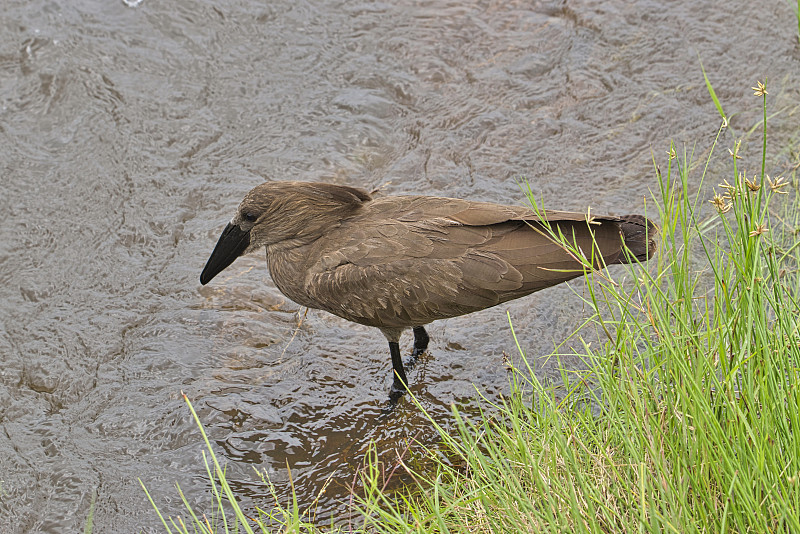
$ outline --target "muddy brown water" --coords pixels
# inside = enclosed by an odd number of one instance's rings
[[[777,140],[796,132],[800,62],[793,15],[787,2],[606,1],[476,2],[219,2],[178,0],[170,2],[3,0],[0,18],[0,318],[0,533],[82,532],[92,492],[96,492],[95,532],[158,532],[162,530],[136,479],[142,478],[167,515],[181,512],[175,482],[202,508],[210,498],[200,459],[200,438],[180,395],[184,391],[194,402],[245,504],[273,502],[252,471],[266,471],[286,499],[289,465],[301,507],[309,506],[329,478],[333,481],[317,503],[319,521],[342,520],[348,509],[347,487],[372,440],[388,463],[411,437],[435,445],[433,429],[409,401],[388,415],[382,413],[391,377],[387,344],[380,333],[313,310],[296,326],[304,311],[274,289],[261,256],[242,258],[205,288],[197,279],[220,231],[245,192],[264,179],[326,180],[396,193],[443,195],[515,203],[524,201],[517,182],[525,176],[548,207],[614,213],[643,212],[643,198],[655,189],[652,154],[663,161],[670,139],[706,150],[720,121],[703,82],[698,53],[733,121],[724,143],[753,126],[761,116],[749,86],[768,75]],[[448,427],[450,403],[467,405],[481,393],[492,400],[509,387],[502,354],[515,352],[505,313],[510,311],[523,348],[536,359],[580,324],[585,312],[569,287],[557,287],[493,310],[432,324],[430,352],[409,376],[421,404]],[[538,364],[542,378],[556,375],[553,361]]]

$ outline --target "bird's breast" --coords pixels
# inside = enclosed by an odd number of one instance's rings
[[[318,304],[311,299],[306,290],[306,259],[301,250],[271,250],[267,249],[267,261],[271,277],[277,288],[287,297],[300,305],[315,308],[319,308]]]

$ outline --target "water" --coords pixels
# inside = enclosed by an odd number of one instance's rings
[[[388,346],[380,333],[317,311],[305,312],[274,289],[261,256],[242,258],[205,288],[197,279],[219,233],[245,192],[265,179],[325,180],[393,193],[434,194],[513,203],[523,202],[517,181],[525,176],[548,207],[614,213],[643,212],[643,199],[655,188],[652,153],[663,163],[670,139],[707,149],[721,120],[706,91],[697,59],[700,55],[732,122],[723,147],[759,121],[758,102],[747,88],[768,75],[776,148],[796,134],[800,57],[788,3],[642,2],[421,2],[402,6],[377,2],[140,2],[3,0],[0,22],[0,292],[0,532],[73,532],[82,530],[93,491],[97,493],[95,532],[159,532],[159,524],[136,480],[141,477],[168,515],[181,510],[173,483],[179,482],[194,503],[208,503],[197,434],[180,392],[192,398],[240,493],[269,508],[271,501],[251,468],[267,471],[285,499],[288,494],[288,463],[303,508],[331,481],[316,507],[321,522],[347,513],[348,487],[372,439],[389,466],[411,437],[434,445],[434,432],[411,403],[403,401],[391,415],[381,413],[391,379]],[[545,355],[581,321],[585,311],[569,288],[560,286],[492,310],[431,325],[431,350],[409,377],[422,404],[446,427],[450,403],[466,404],[480,392],[493,399],[508,387],[502,356],[516,352],[504,312],[510,311],[523,347],[533,356]],[[758,136],[744,144],[750,169],[758,167]],[[543,378],[557,372],[553,361],[539,363]],[[778,174],[790,155],[774,164]]]

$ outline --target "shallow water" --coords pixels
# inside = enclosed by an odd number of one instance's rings
[[[195,503],[208,502],[198,435],[180,393],[191,397],[241,494],[269,508],[272,501],[251,468],[267,471],[286,499],[289,467],[303,508],[332,480],[316,506],[319,521],[340,520],[348,508],[347,488],[372,439],[385,462],[393,462],[410,437],[435,444],[432,428],[409,401],[390,414],[382,413],[391,377],[387,344],[380,333],[289,302],[272,285],[262,256],[242,258],[205,288],[197,279],[218,235],[244,193],[265,179],[326,180],[394,193],[416,193],[522,203],[518,180],[527,178],[548,207],[614,213],[644,212],[643,200],[655,186],[653,155],[663,164],[670,139],[696,147],[700,159],[712,142],[720,120],[706,89],[697,59],[699,54],[732,121],[721,146],[728,146],[760,120],[759,104],[748,88],[768,75],[774,147],[784,147],[796,133],[800,72],[795,20],[787,3],[610,1],[365,3],[144,1],[134,8],[123,2],[4,0],[0,25],[0,292],[0,533],[81,531],[94,490],[97,494],[95,532],[161,531],[138,483],[140,476],[168,515],[180,512],[176,480]],[[585,316],[578,297],[565,285],[498,308],[431,325],[431,349],[409,377],[422,405],[448,426],[450,403],[466,404],[480,392],[492,399],[508,388],[502,354],[516,352],[504,312],[510,311],[523,348],[534,358],[549,353]],[[751,168],[759,166],[758,137],[743,146]],[[541,377],[555,376],[557,365],[539,362]],[[783,172],[789,154],[772,162],[773,174]]]

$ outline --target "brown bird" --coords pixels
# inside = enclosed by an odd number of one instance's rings
[[[427,348],[429,338],[423,326],[435,320],[454,317],[485,309],[582,275],[586,271],[578,260],[546,233],[541,216],[531,209],[458,199],[426,196],[390,196],[375,198],[359,188],[323,183],[293,182],[268,182],[255,187],[246,195],[220,237],[199,279],[204,286],[239,256],[265,247],[271,278],[282,293],[300,305],[324,310],[351,321],[379,328],[388,339],[394,373],[392,394],[399,396],[408,385],[399,347],[400,334],[410,326],[415,334],[412,361]],[[595,268],[647,259],[655,250],[656,225],[642,216],[594,216],[587,222],[587,214],[553,211],[543,212],[553,231],[559,231],[593,260]]]

